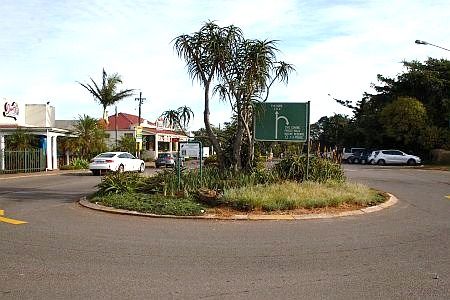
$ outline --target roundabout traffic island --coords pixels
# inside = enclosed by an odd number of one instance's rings
[[[87,199],[82,199],[79,204],[95,209],[111,212],[143,216],[212,219],[229,219],[246,220],[269,219],[308,219],[362,214],[382,209],[395,203],[395,197],[368,187],[362,184],[346,182],[343,170],[340,165],[326,159],[315,158],[310,161],[309,175],[305,174],[306,159],[300,156],[294,157],[290,156],[284,159],[271,169],[261,169],[250,172],[236,172],[221,170],[214,166],[204,168],[203,172],[195,169],[178,172],[178,170],[165,170],[153,176],[144,176],[134,173],[111,173],[106,175],[98,185],[98,191]]]
[[[326,207],[310,209],[296,209],[292,210],[267,212],[259,211],[244,212],[235,210],[228,207],[221,207],[209,208],[201,215],[190,216],[182,215],[172,215],[148,213],[118,208],[102,205],[101,203],[88,201],[87,197],[83,197],[79,200],[79,204],[84,207],[99,211],[117,214],[159,218],[192,219],[241,220],[298,220],[321,219],[342,217],[362,215],[379,211],[397,204],[398,200],[394,195],[386,193],[387,200],[377,205],[364,207],[356,205],[343,205],[339,207]]]

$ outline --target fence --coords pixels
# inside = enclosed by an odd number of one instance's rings
[[[11,151],[8,150],[0,151],[0,173],[12,173],[31,172],[35,172],[44,171],[46,168],[46,156],[45,152],[41,149],[33,149],[29,150],[25,150]]]

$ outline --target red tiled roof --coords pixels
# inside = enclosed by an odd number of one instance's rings
[[[121,131],[124,130],[131,130],[131,127],[137,125],[139,120],[138,116],[133,115],[125,113],[118,113],[117,116],[117,130]],[[179,135],[183,135],[183,134],[173,130],[150,128],[143,127],[144,134],[146,132],[165,134]],[[114,131],[116,128],[116,115],[108,116],[109,123],[106,130],[110,131]],[[156,123],[149,122],[141,118],[141,124],[145,122],[147,125],[151,125],[155,126]]]
[[[138,120],[139,120],[138,116],[133,115],[124,113],[117,113],[117,119],[115,115],[113,115],[108,117],[108,118],[109,123],[106,130],[115,130],[116,126],[116,120],[117,122],[117,129],[130,129],[133,125],[137,125],[139,123]],[[140,123],[144,123],[144,119],[142,117]]]

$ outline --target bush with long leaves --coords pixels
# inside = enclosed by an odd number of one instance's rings
[[[322,183],[330,180],[339,181],[345,181],[344,172],[340,164],[331,161],[327,159],[312,156],[309,163],[308,178],[306,178],[307,162],[306,156],[301,156],[293,155],[285,158],[276,165],[274,169],[275,171],[281,179],[302,182],[307,180],[310,181]]]

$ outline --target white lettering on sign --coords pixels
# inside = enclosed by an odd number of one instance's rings
[[[19,107],[17,103],[16,102],[8,103],[10,102],[5,102],[3,116],[12,118],[16,121],[19,114]]]
[[[292,140],[293,139],[303,139],[304,137],[304,132],[302,132],[302,127],[297,125],[293,126],[285,126],[284,131],[284,138]]]

